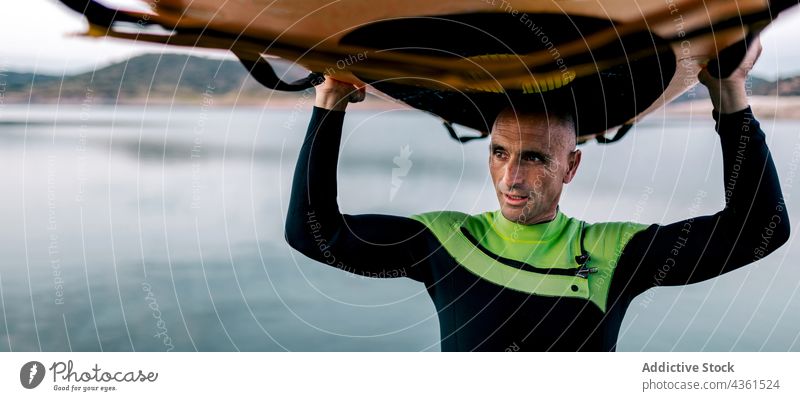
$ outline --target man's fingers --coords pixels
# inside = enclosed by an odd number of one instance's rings
[[[763,49],[763,47],[760,40],[760,37],[756,37],[753,41],[751,45],[755,47],[755,55],[752,60],[753,65],[758,59],[759,59]]]
[[[751,42],[748,47],[747,51],[743,60],[739,68],[744,68],[745,72],[749,72],[759,58],[761,54],[763,48],[760,41],[760,37],[756,36]]]
[[[729,77],[724,79],[744,79],[752,69],[754,65],[761,55],[763,48],[761,44],[760,37],[756,36],[747,46],[746,52],[740,63],[735,71],[733,71]],[[706,85],[721,80],[712,76],[707,69],[707,65],[702,65],[697,77],[702,84]]]

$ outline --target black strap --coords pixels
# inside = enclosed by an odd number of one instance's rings
[[[152,22],[146,19],[133,16],[105,6],[94,0],[59,0],[62,4],[75,11],[84,15],[91,24],[108,28],[115,22],[120,22],[135,23],[141,25],[150,25]]]
[[[310,88],[323,82],[325,78],[323,74],[313,72],[304,78],[291,82],[286,82],[276,75],[273,66],[260,55],[253,55],[239,52],[232,50],[235,55],[248,71],[254,79],[264,86],[270,89],[291,92],[301,91]]]
[[[601,135],[596,136],[597,142],[603,144],[610,144],[618,141],[624,137],[630,130],[633,126],[633,124],[623,124],[617,131],[615,135],[611,138],[606,138],[605,136]]]
[[[467,136],[462,137],[458,136],[451,122],[447,121],[443,121],[443,124],[452,138],[461,143],[465,143],[472,140],[477,139],[481,139],[485,138],[490,134],[487,132],[481,132],[480,136],[466,137]]]

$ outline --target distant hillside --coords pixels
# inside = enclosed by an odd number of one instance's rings
[[[777,81],[771,81],[760,78],[756,76],[750,76],[748,84],[751,96],[782,97],[800,96],[800,76],[781,79]],[[688,91],[675,101],[679,102],[696,99],[703,99],[709,97],[707,89],[703,85],[698,85],[693,91],[691,97]]]
[[[214,59],[186,55],[170,54],[165,55],[149,54],[136,57],[92,71],[64,77],[40,74],[7,72],[5,78],[6,84],[5,103],[81,103],[89,96],[94,103],[171,103],[202,103],[204,93],[213,94],[215,103],[249,103],[266,100],[270,96],[298,96],[281,92],[271,92],[253,80],[239,61]],[[290,69],[290,64],[279,60],[271,61],[279,76]],[[286,79],[293,80],[303,76],[293,69]]]
[[[93,103],[127,104],[138,103],[203,103],[203,93],[212,93],[214,104],[262,104],[269,98],[275,100],[296,98],[299,94],[267,90],[250,77],[245,69],[238,61],[214,59],[194,56],[173,54],[149,54],[136,57],[92,71],[64,77],[29,73],[5,72],[5,84],[4,103],[82,103],[90,96]],[[800,76],[773,81],[769,81],[754,77],[750,81],[752,96],[800,96]],[[282,60],[270,60],[279,76],[288,71],[286,80],[292,80],[302,77],[306,72]],[[685,94],[678,101],[709,97],[704,87],[698,86],[691,97]]]

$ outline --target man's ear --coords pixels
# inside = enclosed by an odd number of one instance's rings
[[[581,160],[581,150],[577,149],[572,151],[568,157],[568,170],[565,175],[563,179],[563,183],[566,184],[570,183],[574,177],[576,173]]]

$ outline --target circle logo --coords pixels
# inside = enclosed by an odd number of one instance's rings
[[[37,361],[30,361],[22,366],[20,373],[20,381],[23,387],[27,389],[32,389],[38,386],[44,378],[45,372],[45,368],[43,364]]]

